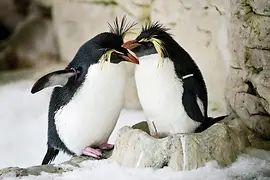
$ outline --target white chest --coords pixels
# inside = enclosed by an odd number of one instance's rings
[[[87,76],[84,83],[79,90],[78,89],[71,101],[57,112],[55,116],[55,121],[59,136],[66,146],[72,151],[78,155],[80,155],[83,149],[87,146],[95,146],[106,143],[115,126],[124,102],[125,78],[125,69],[122,63],[117,65],[113,64],[109,65],[105,63],[103,69],[101,70],[99,64],[90,66]]]
[[[171,134],[180,133],[187,133],[195,131],[193,130],[200,124],[189,118],[189,117],[184,109],[182,102],[183,87],[180,78],[179,80],[176,74],[175,74],[173,62],[165,58],[163,65],[158,67],[158,63],[159,59],[158,55],[149,55],[151,56],[140,57],[140,65],[136,67],[135,74],[136,84],[139,98],[141,103],[149,125],[152,132],[153,132],[153,128],[152,121],[154,122],[158,132],[162,136],[166,136]]]

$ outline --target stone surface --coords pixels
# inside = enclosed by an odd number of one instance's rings
[[[252,9],[256,14],[265,15],[270,15],[270,1],[268,0],[248,0],[246,1],[247,3]]]
[[[270,124],[269,120],[270,116],[270,111],[269,107],[270,99],[270,63],[270,14],[269,1],[260,0],[260,1],[249,0],[245,1],[234,0],[230,0],[226,7],[226,11],[229,17],[228,21],[229,43],[229,47],[231,52],[230,73],[228,78],[225,96],[231,110],[235,112],[249,127],[254,130],[266,139],[270,139]]]
[[[23,21],[18,24],[12,34],[5,42],[1,44],[0,61],[0,70],[3,70],[33,68],[37,66],[45,66],[59,59],[58,55],[59,52],[54,29],[50,15],[50,10],[36,4],[31,4],[29,12]]]
[[[116,161],[122,165],[132,167],[146,167],[161,168],[165,166],[168,166],[175,170],[188,170],[204,166],[207,161],[216,160],[220,165],[227,166],[234,162],[238,155],[245,152],[246,148],[250,147],[250,142],[254,140],[252,137],[253,134],[241,119],[235,119],[230,121],[225,120],[212,126],[202,133],[182,134],[177,134],[161,139],[157,139],[138,129],[132,129],[129,127],[124,127],[120,130],[115,144],[115,148],[112,155],[109,159],[113,161]],[[256,140],[256,148],[263,148],[269,146],[270,142],[264,141],[261,138],[260,141]],[[141,123],[136,126],[144,127],[148,125]]]
[[[28,10],[29,0],[25,0],[24,2],[7,0],[1,0],[0,3],[0,17],[1,33],[5,32],[3,30],[3,29],[7,29],[7,30],[12,32],[20,22],[24,20]],[[3,34],[1,34],[1,39],[3,38]]]
[[[89,160],[95,160],[94,158],[81,156],[75,156],[77,157],[73,157],[68,161],[64,162],[60,164],[57,164],[39,165],[26,168],[12,167],[5,168],[0,170],[0,179],[6,177],[19,177],[28,176],[32,175],[37,176],[44,172],[54,174],[54,173],[59,174],[70,171],[74,170],[74,168],[79,168],[81,162]],[[104,157],[107,158],[111,156],[112,151],[108,151],[104,153]]]

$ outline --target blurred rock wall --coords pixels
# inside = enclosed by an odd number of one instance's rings
[[[38,67],[43,67],[55,63],[59,58],[59,52],[58,45],[51,15],[51,7],[34,0],[2,0],[0,3],[0,31],[1,35],[0,44],[0,71],[16,70],[21,69],[26,69]]]

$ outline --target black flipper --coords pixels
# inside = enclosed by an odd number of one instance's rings
[[[204,117],[203,113],[200,108],[198,102],[198,97],[192,92],[185,89],[183,95],[183,97],[182,102],[185,110],[189,117],[193,120],[197,122],[199,122],[203,123],[205,118]]]
[[[53,72],[49,73],[50,74],[45,75],[36,81],[31,90],[32,95],[33,94],[37,92],[42,90],[42,89],[54,86],[58,86],[63,87],[68,81],[70,77],[75,76],[75,80],[77,77],[77,75],[81,72],[78,70],[73,69],[75,68],[69,68],[71,69],[66,69]]]
[[[207,112],[207,98],[206,93],[207,95],[206,89],[198,83],[198,82],[194,76],[185,79],[183,79],[183,85],[184,89],[182,102],[184,106],[185,110],[190,118],[194,120],[194,121],[201,122],[201,125],[197,128],[196,128],[195,132],[201,132],[205,130],[217,122],[227,117],[229,115],[214,118],[212,117],[208,117]],[[200,109],[199,103],[202,103],[200,104],[203,108],[204,109]]]
[[[194,78],[196,77],[190,77],[188,78],[183,80],[183,90],[184,88],[182,99],[182,103],[187,114],[191,119],[197,122],[204,123],[206,114],[205,111],[205,104],[201,99],[201,94],[205,94],[204,90],[200,87],[200,85],[196,79]],[[200,104],[202,106],[200,109]]]
[[[55,159],[59,152],[60,151],[51,147],[48,147],[47,150],[46,154],[42,162],[42,165],[45,165],[50,163]]]

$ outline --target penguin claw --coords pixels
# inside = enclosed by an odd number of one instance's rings
[[[101,145],[98,147],[102,150],[110,150],[114,149],[114,145],[112,144],[105,143]]]
[[[88,156],[98,159],[102,158],[102,153],[100,149],[95,149],[90,147],[86,147],[83,151],[82,154]]]

